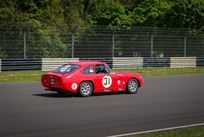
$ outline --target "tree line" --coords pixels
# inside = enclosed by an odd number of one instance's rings
[[[154,27],[162,27],[185,28],[192,28],[198,30],[203,29],[204,23],[204,0],[22,0],[1,0],[0,7],[0,24],[15,24],[22,28],[31,27],[37,28],[35,27],[43,28],[44,25],[58,26],[59,25],[66,25],[69,27],[69,31],[76,31],[78,27],[82,27],[88,25],[96,25],[119,26],[131,26]]]
[[[101,25],[109,27],[113,26],[126,27],[155,27],[178,28],[189,28],[195,32],[202,32],[204,28],[204,0],[1,0],[0,5],[0,30],[7,31],[18,30],[22,32],[35,32],[35,36],[30,33],[30,39],[37,39],[44,41],[44,45],[39,47],[43,52],[39,54],[50,56],[47,50],[52,45],[59,47],[61,51],[66,47],[66,52],[68,49],[61,34],[65,33],[67,34],[80,33],[84,32],[84,28],[88,26],[94,26]],[[4,43],[0,48],[0,56],[6,57],[7,53],[8,44]],[[37,44],[31,42],[31,46]]]

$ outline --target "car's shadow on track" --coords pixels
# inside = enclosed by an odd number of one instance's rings
[[[109,96],[122,95],[128,95],[128,93],[124,92],[117,92],[113,93],[94,93],[91,95],[92,97],[97,96]]]
[[[65,98],[76,97],[76,95],[75,94],[71,94],[61,95],[57,93],[43,93],[39,94],[31,94],[34,96],[44,97],[53,98]]]
[[[31,95],[40,97],[55,98],[71,98],[73,97],[84,98],[78,95],[79,94],[74,94],[70,93],[65,95],[63,95],[56,93],[43,93],[39,94],[33,94]],[[95,93],[90,96],[90,97],[105,96],[112,96],[115,95],[113,96],[118,95],[130,95],[128,93],[122,92],[119,92],[115,93]]]

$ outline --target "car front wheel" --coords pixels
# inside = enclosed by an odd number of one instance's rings
[[[93,86],[91,82],[85,81],[86,82],[82,82],[80,85],[79,90],[79,94],[84,97],[87,97],[91,95],[93,90]]]
[[[135,79],[130,79],[127,84],[127,89],[128,93],[133,94],[137,93],[137,92],[139,85],[137,80]]]

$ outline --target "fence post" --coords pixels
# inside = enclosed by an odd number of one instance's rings
[[[185,35],[184,40],[184,57],[186,57],[186,43],[187,37]]]
[[[71,50],[72,54],[72,58],[74,58],[74,34],[73,32],[71,37],[72,41],[72,49]]]
[[[151,35],[151,57],[153,57],[153,35]]]
[[[24,59],[26,59],[26,47],[27,49],[26,42],[26,32],[24,30],[23,35],[24,47]]]
[[[112,35],[112,57],[114,57],[114,53],[115,43],[115,34],[113,30]]]

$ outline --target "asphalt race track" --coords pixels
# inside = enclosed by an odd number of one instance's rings
[[[145,82],[143,87],[139,89],[139,93],[135,95],[125,94],[99,94],[85,98],[69,95],[65,97],[59,96],[58,94],[47,91],[38,83],[5,84],[0,84],[0,137],[23,137],[21,136],[29,137],[88,137],[101,137],[140,131],[187,125],[189,124],[204,123],[204,75],[187,75],[185,76],[144,77]]]

